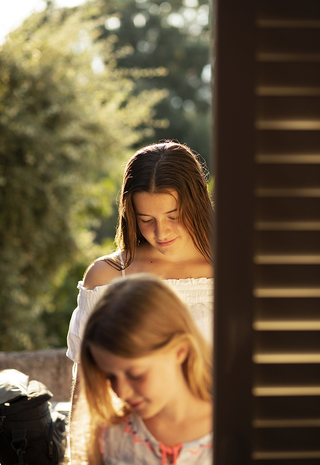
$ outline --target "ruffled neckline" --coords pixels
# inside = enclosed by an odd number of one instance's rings
[[[205,285],[213,285],[214,278],[210,278],[203,277],[199,278],[195,278],[167,279],[163,280],[168,283],[170,285]],[[99,285],[94,288],[95,289],[90,290],[84,287],[83,285],[83,281],[81,279],[78,283],[77,289],[89,292],[98,292],[102,289],[107,287],[110,284]]]

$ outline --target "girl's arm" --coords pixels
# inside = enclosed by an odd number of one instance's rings
[[[89,266],[85,273],[84,278],[84,287],[89,290],[93,290],[95,287],[104,285],[109,284],[109,282],[116,278],[121,277],[121,272],[114,268],[103,259],[98,259]]]
[[[74,317],[76,320],[76,315],[77,309],[79,312],[84,311],[83,316],[79,315],[82,321],[87,320],[88,316],[87,316],[93,308],[97,300],[100,296],[101,292],[90,293],[98,286],[103,286],[108,284],[113,279],[121,276],[121,273],[113,268],[101,258],[92,263],[85,272],[83,286],[85,289],[80,290],[78,300],[78,306],[74,313],[75,313]],[[80,335],[72,332],[76,331],[75,324],[70,324],[68,336],[68,343],[69,351],[73,353],[79,353],[81,342]],[[73,409],[77,401],[79,390],[79,375],[77,369],[77,373],[73,380],[71,391],[71,409]],[[77,359],[75,363],[80,362]]]

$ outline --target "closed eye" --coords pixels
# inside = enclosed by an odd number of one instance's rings
[[[153,220],[152,219],[146,220],[142,220],[144,219],[140,218],[141,222],[147,224],[145,223],[149,223]]]
[[[144,376],[144,374],[138,375],[133,375],[129,373],[128,372],[127,376],[130,380],[134,381],[138,381],[142,379]]]

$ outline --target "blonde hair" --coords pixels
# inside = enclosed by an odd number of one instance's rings
[[[104,373],[99,370],[91,353],[90,348],[92,344],[125,358],[139,358],[156,352],[169,350],[183,341],[187,343],[189,350],[186,358],[182,365],[182,370],[187,384],[194,397],[207,401],[211,400],[212,372],[211,349],[197,328],[187,307],[167,284],[155,276],[139,273],[112,282],[89,318],[84,334],[81,350],[81,368],[84,385],[84,391],[91,418],[91,438],[95,437],[97,430],[105,424],[114,424],[119,422],[130,412],[124,403],[121,408],[114,405],[112,394]],[[90,456],[97,462],[99,454],[97,450],[97,445],[89,441],[89,448]]]

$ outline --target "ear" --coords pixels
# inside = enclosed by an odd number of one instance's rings
[[[189,345],[185,342],[180,344],[179,345],[176,349],[176,362],[181,365],[186,359],[189,353]]]

